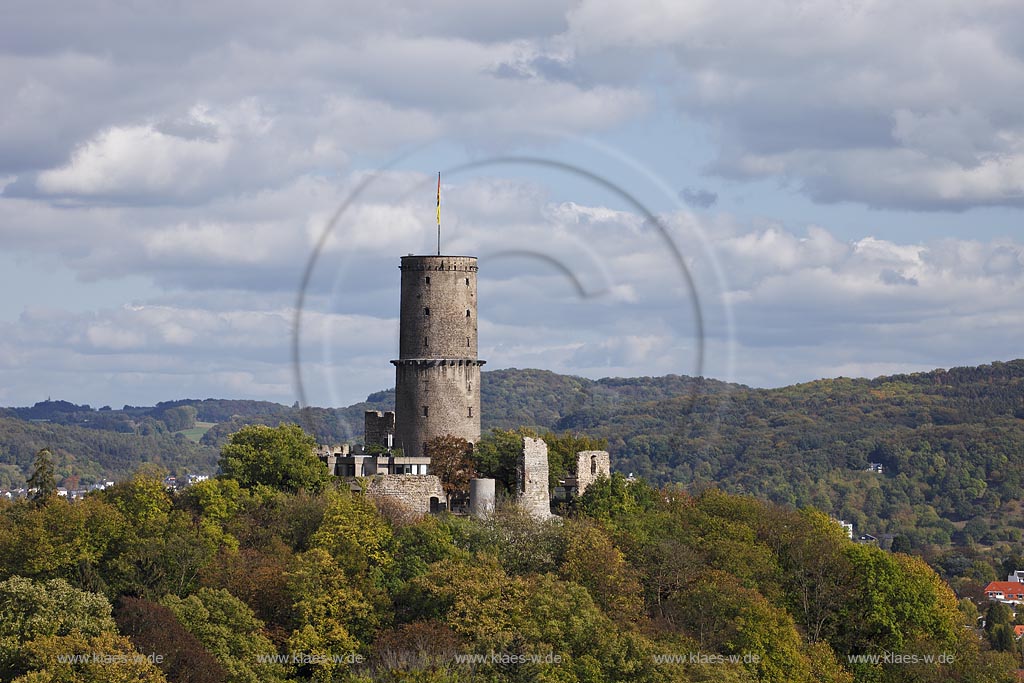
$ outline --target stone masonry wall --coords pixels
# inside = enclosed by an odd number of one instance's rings
[[[582,451],[577,454],[577,495],[582,495],[591,484],[600,477],[610,478],[610,457],[608,451]]]
[[[434,475],[379,475],[368,480],[366,494],[372,497],[390,498],[399,502],[411,511],[426,514],[430,512],[430,502],[431,496],[437,498],[439,503],[444,503],[446,499],[444,491],[439,478]]]
[[[524,436],[522,453],[517,471],[518,506],[536,518],[544,519],[551,516],[550,509],[548,451],[546,443],[542,440]]]
[[[398,417],[394,446],[402,448],[406,456],[423,456],[423,444],[438,436],[453,435],[474,443],[480,438],[480,361],[462,360],[421,360],[417,361],[396,361],[396,413]]]
[[[475,359],[477,355],[477,258],[464,256],[432,256],[407,256],[401,258],[400,345],[399,358],[450,358]]]
[[[396,421],[395,444],[409,456],[424,456],[423,444],[439,436],[454,435],[475,443],[480,437],[480,367],[485,362],[477,359],[477,258],[472,256],[410,255],[401,258],[401,284],[399,358],[391,362],[396,366]]]
[[[395,412],[365,411],[364,418],[364,442],[367,447],[375,445],[378,446],[387,447],[387,435],[395,433]]]

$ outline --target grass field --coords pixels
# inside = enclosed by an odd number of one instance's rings
[[[198,443],[204,434],[217,423],[209,422],[196,422],[194,428],[177,432],[184,435],[188,439]]]

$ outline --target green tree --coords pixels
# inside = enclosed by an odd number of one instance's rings
[[[562,577],[585,587],[602,610],[615,618],[630,622],[639,620],[644,611],[642,589],[633,569],[629,566],[623,554],[612,542],[605,532],[597,526],[590,523],[575,523],[567,529],[568,543],[563,564],[560,570]]]
[[[994,627],[990,634],[990,642],[992,649],[1004,652],[1016,652],[1016,645],[1012,626],[1005,624],[999,624]]]
[[[552,432],[545,432],[542,436],[548,448],[549,472],[549,484],[552,488],[558,485],[559,481],[576,472],[577,464],[577,454],[582,451],[599,450],[608,450],[608,439],[596,438],[566,431],[560,434]]]
[[[892,552],[909,553],[912,551],[912,544],[907,536],[900,534],[893,538],[891,549]]]
[[[346,664],[331,658],[358,652],[373,639],[379,627],[378,611],[364,593],[348,579],[344,570],[327,551],[314,547],[297,558],[295,569],[288,574],[290,590],[294,600],[295,622],[297,626],[290,634],[287,645],[289,652],[305,653],[316,659],[309,663],[300,663],[297,667],[299,676],[311,678],[319,683],[336,680]]]
[[[527,429],[511,430],[495,429],[478,440],[474,447],[473,457],[479,476],[495,479],[506,491],[514,491],[516,486],[516,472],[523,449],[523,436],[537,437],[536,433]]]
[[[260,658],[272,658],[276,653],[274,646],[262,631],[264,625],[246,604],[223,589],[202,588],[194,594],[184,599],[168,595],[160,602],[173,611],[185,628],[200,640],[206,648],[227,670],[231,683],[259,683],[265,681],[272,683],[283,680],[285,673],[283,666],[266,659],[261,663]]]
[[[446,497],[447,506],[450,510],[452,497],[458,495],[464,496],[468,495],[470,480],[477,476],[471,454],[473,449],[472,445],[464,439],[450,435],[442,435],[434,438],[427,443],[427,452],[430,458],[430,472],[440,478]]]
[[[111,606],[104,596],[76,589],[60,578],[40,583],[20,576],[14,576],[0,583],[0,647],[0,679],[9,680],[27,672],[34,666],[24,648],[30,642],[45,636],[65,636],[75,633],[88,638],[106,633],[116,633],[116,627],[111,615]]]
[[[319,528],[313,536],[313,546],[327,551],[344,568],[349,576],[365,576],[372,568],[386,570],[392,563],[393,530],[378,513],[373,503],[364,496],[352,494],[346,491],[330,491],[328,495],[330,501]]]
[[[195,426],[197,410],[194,406],[187,405],[166,409],[161,418],[167,427],[168,431],[175,432],[191,429]]]
[[[163,523],[172,507],[172,499],[161,479],[155,476],[150,476],[140,472],[127,481],[118,484],[102,492],[102,497],[120,511],[139,530],[148,530]]]
[[[991,648],[998,651],[1011,652],[1015,650],[1015,645],[1013,629],[1013,610],[1003,602],[991,602],[986,612],[985,631]]]
[[[756,591],[744,587],[736,578],[718,570],[709,569],[698,574],[670,597],[672,617],[696,637],[703,651],[757,655],[758,660],[747,665],[758,674],[758,681],[774,681],[780,683],[811,681],[811,663],[803,651],[803,645],[790,614],[772,604]]]
[[[227,680],[227,671],[205,648],[203,644],[186,629],[170,609],[160,604],[143,599],[123,596],[118,602],[114,615],[120,631],[129,638],[140,652],[162,654],[162,661],[157,665],[171,681],[194,683],[221,683]]]
[[[44,502],[56,495],[56,485],[54,467],[51,459],[52,455],[49,449],[41,449],[36,455],[32,473],[27,482],[31,499],[38,502]]]
[[[23,649],[23,655],[30,671],[12,683],[166,683],[166,679],[155,663],[155,653],[143,654],[137,651],[128,638],[109,631],[87,636],[77,630],[65,635],[53,635],[41,636],[27,643]],[[107,657],[110,661],[96,660],[97,654]]]
[[[263,425],[248,425],[232,435],[221,451],[220,466],[224,477],[236,479],[243,488],[251,488],[261,484],[292,493],[299,490],[318,491],[325,486],[329,479],[326,465],[315,456],[316,440],[297,425],[285,424],[278,427],[270,427]]]
[[[646,510],[652,510],[657,499],[657,493],[643,480],[628,481],[621,472],[614,472],[610,479],[600,478],[589,487],[583,496],[576,501],[577,509],[583,515],[600,520],[611,520],[615,518],[635,516]]]

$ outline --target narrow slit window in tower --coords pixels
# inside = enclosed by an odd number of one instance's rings
[[[431,281],[431,280],[430,276],[426,276],[425,279],[425,284],[429,285]]]
[[[472,407],[469,407],[468,410],[468,417],[471,418],[473,417],[473,411]]]
[[[424,310],[424,314],[425,316],[429,316],[430,314],[430,309],[429,307],[425,307]]]
[[[467,337],[466,340],[466,347],[469,348],[470,346],[470,337]]]
[[[466,316],[467,318],[470,317],[470,311],[468,308],[466,311]]]
[[[429,407],[427,406],[423,406],[423,415],[424,417],[428,417],[429,415]]]
[[[466,286],[469,286],[470,282],[469,278],[465,278],[465,282]]]
[[[427,337],[424,337],[424,347],[428,347],[429,346],[428,339]]]

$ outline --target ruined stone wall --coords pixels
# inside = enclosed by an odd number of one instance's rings
[[[389,412],[373,411],[365,411],[364,418],[364,442],[366,447],[374,445],[384,447],[388,447],[387,438],[387,434],[394,434],[396,422],[395,417],[395,412],[387,411]]]
[[[523,449],[517,469],[517,503],[519,507],[534,517],[542,519],[550,517],[549,475],[548,454],[547,446],[543,439],[523,437]]]
[[[411,511],[418,513],[426,514],[431,511],[431,497],[436,498],[438,503],[444,503],[446,499],[440,479],[434,475],[380,475],[369,479],[367,483],[366,494],[372,497],[390,498],[400,503]]]
[[[582,451],[577,454],[577,495],[583,495],[587,488],[600,477],[610,478],[610,457],[608,451]]]

